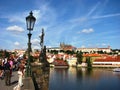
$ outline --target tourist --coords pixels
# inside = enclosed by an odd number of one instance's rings
[[[4,64],[5,76],[5,85],[10,85],[11,81],[10,68],[11,67],[9,63],[9,59],[8,58],[7,63]]]
[[[4,73],[3,68],[2,59],[0,59],[0,78],[3,79],[3,75]]]
[[[24,71],[24,67],[22,63],[19,65],[18,74],[18,84],[12,89],[15,90],[21,90],[21,88],[23,85],[23,81]]]
[[[18,84],[19,86],[23,86],[23,81],[22,78],[23,80],[24,71],[23,67],[19,67],[18,74]]]
[[[9,63],[11,67],[10,68],[10,75],[12,76],[13,64],[13,60],[10,56],[9,61]]]

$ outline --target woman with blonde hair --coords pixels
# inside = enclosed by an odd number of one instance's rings
[[[24,69],[23,66],[20,65],[19,67],[18,74],[18,85],[17,85],[12,89],[15,90],[21,90],[21,88],[23,85],[23,79],[22,81],[24,73]]]
[[[18,71],[18,76],[19,80],[18,78],[18,84],[20,87],[23,86],[23,81],[22,81],[24,73],[23,74],[24,69],[20,67]]]

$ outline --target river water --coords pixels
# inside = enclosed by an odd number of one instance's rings
[[[49,90],[120,90],[120,72],[113,72],[112,69],[104,68],[95,68],[91,69],[83,68],[77,68],[71,67],[67,69],[58,69],[52,68],[50,69],[49,82]]]

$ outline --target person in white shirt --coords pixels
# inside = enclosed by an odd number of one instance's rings
[[[18,72],[18,76],[19,80],[18,78],[18,84],[20,87],[23,86],[23,80],[22,82],[23,76],[23,68],[19,68]]]
[[[15,90],[21,90],[21,88],[23,85],[23,80],[22,82],[23,76],[23,70],[20,66],[18,72],[18,84],[12,89]]]

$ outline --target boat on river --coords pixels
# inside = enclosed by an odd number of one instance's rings
[[[115,72],[120,72],[120,68],[116,68],[112,70]]]

